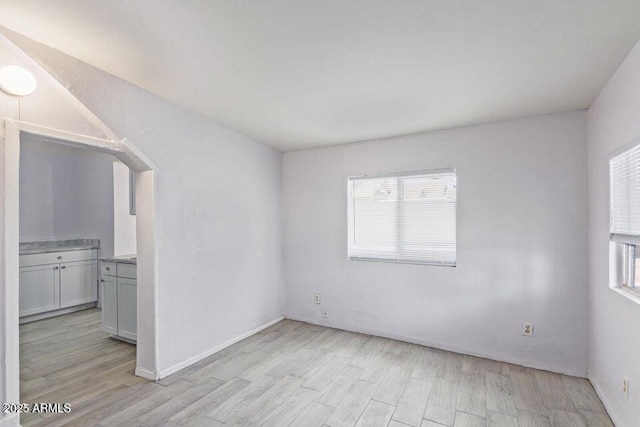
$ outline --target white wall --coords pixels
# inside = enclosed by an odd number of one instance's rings
[[[78,234],[80,238],[99,239],[101,245],[100,252],[102,256],[111,256],[114,252],[114,237],[113,220],[114,216],[113,195],[113,174],[112,165],[115,159],[113,156],[84,149],[78,149],[78,206],[80,230]]]
[[[114,189],[113,194],[114,218],[114,255],[125,255],[136,254],[136,215],[130,215],[129,202],[130,204],[129,191],[129,167],[117,161],[113,163],[113,185]]]
[[[77,238],[79,233],[77,184],[78,180],[77,159],[74,150],[54,144],[43,142],[39,142],[25,138],[21,145],[20,174],[21,187],[20,192],[20,241],[48,240]]]
[[[108,256],[113,254],[114,234],[114,214],[112,156],[87,150],[75,149],[25,136],[21,144],[20,173],[20,240],[24,242],[29,241],[74,239],[79,238],[100,239],[102,255]]]
[[[12,383],[15,378],[7,369],[11,362],[12,356],[7,354],[5,339],[0,339],[0,402],[7,402],[11,397]],[[6,274],[5,260],[7,255],[4,242],[5,242],[6,233],[4,221],[0,221],[0,241],[4,243],[0,245],[0,250],[2,274],[0,277],[0,301],[7,301],[5,280]],[[0,317],[0,333],[6,336],[8,332],[7,327],[7,315],[3,307],[0,307],[2,314]],[[5,180],[6,162],[3,154],[0,160],[0,188],[5,188]],[[15,424],[19,425],[19,417],[9,414],[2,414],[0,417],[0,423],[5,422],[7,425],[14,420]],[[4,197],[0,197],[0,211],[4,220],[6,206]],[[0,149],[4,153],[5,139],[0,136]],[[0,96],[0,100],[4,99]]]
[[[57,82],[53,82],[39,75],[35,75],[37,83],[37,89],[33,94],[23,97],[11,96],[0,90],[0,119],[8,118],[68,132],[102,138],[107,138],[107,135],[89,122],[61,93],[64,89]],[[4,44],[4,37],[0,33],[0,64],[4,65],[11,64],[29,68],[29,64],[25,63],[18,55]],[[4,136],[4,124],[0,128],[0,136]]]
[[[284,154],[284,244],[287,317],[320,324],[381,335],[545,369],[584,376],[587,369],[587,290],[586,259],[587,255],[586,118],[585,112],[572,112],[326,148],[293,152]],[[450,168],[457,168],[457,264],[456,268],[347,260],[347,176]],[[521,335],[522,321],[535,322],[535,335],[532,339]],[[315,291],[322,293],[322,306],[312,303]],[[328,310],[328,320],[321,318],[321,308]]]
[[[609,219],[608,158],[612,152],[634,142],[640,144],[640,45],[638,43],[610,80],[588,111],[589,203],[589,375],[617,426],[640,426],[640,305],[609,288]],[[624,374],[630,379],[629,400],[625,399],[622,392],[622,381]]]
[[[38,60],[83,103],[119,136],[129,139],[156,165],[156,196],[158,287],[158,364],[161,376],[190,362],[231,340],[283,315],[284,311],[284,290],[281,243],[282,193],[282,155],[264,145],[81,62],[24,38],[13,38],[26,53]]]

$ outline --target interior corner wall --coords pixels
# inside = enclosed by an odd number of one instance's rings
[[[284,198],[284,247],[287,318],[406,340],[411,342],[584,377],[587,371],[587,258],[586,112],[578,111],[338,146],[285,153],[283,166]],[[347,260],[347,176],[439,169],[457,168],[457,267],[447,267]],[[535,322],[535,335],[531,338],[521,335],[523,322]],[[314,304],[314,293],[321,293],[321,305]],[[322,309],[327,311],[327,319],[322,318]]]
[[[24,136],[21,143],[20,172],[20,241],[59,240],[82,238],[100,239],[102,256],[113,256],[114,224],[113,189],[113,156],[88,150],[76,149]]]
[[[136,254],[137,250],[136,239],[136,216],[130,214],[130,183],[129,185],[130,170],[127,166],[117,160],[113,164],[113,178],[114,236],[114,256]]]
[[[640,305],[610,289],[609,274],[609,184],[608,158],[613,152],[631,144],[640,144],[640,50],[640,42],[633,49],[601,92],[588,111],[589,260],[589,376],[615,423],[620,426],[639,426],[640,420]],[[628,400],[621,392],[623,376],[628,378],[630,383]]]
[[[127,139],[154,163],[157,243],[157,375],[163,377],[208,355],[244,335],[284,315],[284,285],[282,267],[282,154],[261,143],[75,59],[23,37],[18,46],[47,69],[116,134]]]

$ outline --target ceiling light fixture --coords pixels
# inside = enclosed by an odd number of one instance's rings
[[[14,65],[11,65],[0,68],[0,89],[11,95],[20,96],[24,96],[32,94],[35,90],[37,86],[36,80],[33,74],[25,68]]]

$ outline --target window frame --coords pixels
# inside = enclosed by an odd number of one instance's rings
[[[389,173],[366,175],[359,175],[347,176],[347,259],[350,261],[360,261],[383,262],[398,264],[406,264],[436,266],[447,267],[456,267],[458,262],[457,257],[457,204],[458,200],[457,193],[458,189],[457,170],[455,167],[447,168]],[[368,256],[351,255],[351,249],[353,245],[354,231],[354,206],[353,187],[352,183],[356,180],[390,178],[403,178],[417,176],[433,175],[453,172],[455,181],[456,194],[454,211],[455,213],[455,222],[456,236],[454,244],[455,250],[455,258],[453,262],[429,260],[425,260],[394,258],[387,258]],[[402,203],[399,203],[399,211],[403,209]],[[398,241],[398,246],[402,246],[402,241]],[[399,184],[399,193],[403,185]],[[397,233],[402,233],[399,229]]]
[[[610,273],[610,288],[635,301],[640,303],[640,286],[635,286],[635,280],[637,273],[635,259],[640,253],[640,235],[630,234],[614,233],[612,229],[613,214],[612,203],[613,194],[612,169],[612,161],[617,157],[632,150],[640,145],[640,140],[636,140],[611,152],[608,157],[608,175],[609,183],[608,187],[609,195],[608,200],[609,204],[608,208],[610,228],[610,233],[609,237],[610,245],[613,244],[613,256],[614,264],[610,264],[612,269],[615,265],[616,273],[612,276]]]
[[[636,249],[637,249],[635,244],[624,244],[623,249],[624,258],[623,265],[623,276],[622,287],[636,293],[639,292],[635,285],[636,265]]]
[[[638,273],[636,267],[636,263],[640,250],[640,237],[637,236],[612,233],[610,235],[610,241],[620,248],[621,254],[617,255],[617,265],[619,273],[617,287],[630,291],[640,296],[640,287],[636,285],[636,276]]]

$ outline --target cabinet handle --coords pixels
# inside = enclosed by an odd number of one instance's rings
[[[62,266],[61,269],[66,269],[66,266]]]
[[[60,260],[62,259],[62,256],[58,256],[57,259]]]
[[[104,279],[100,279],[100,282],[104,282],[105,280]]]
[[[58,270],[59,267],[57,266],[52,269],[54,270]]]
[[[110,267],[106,267],[106,269],[105,267],[106,271],[110,271]]]

